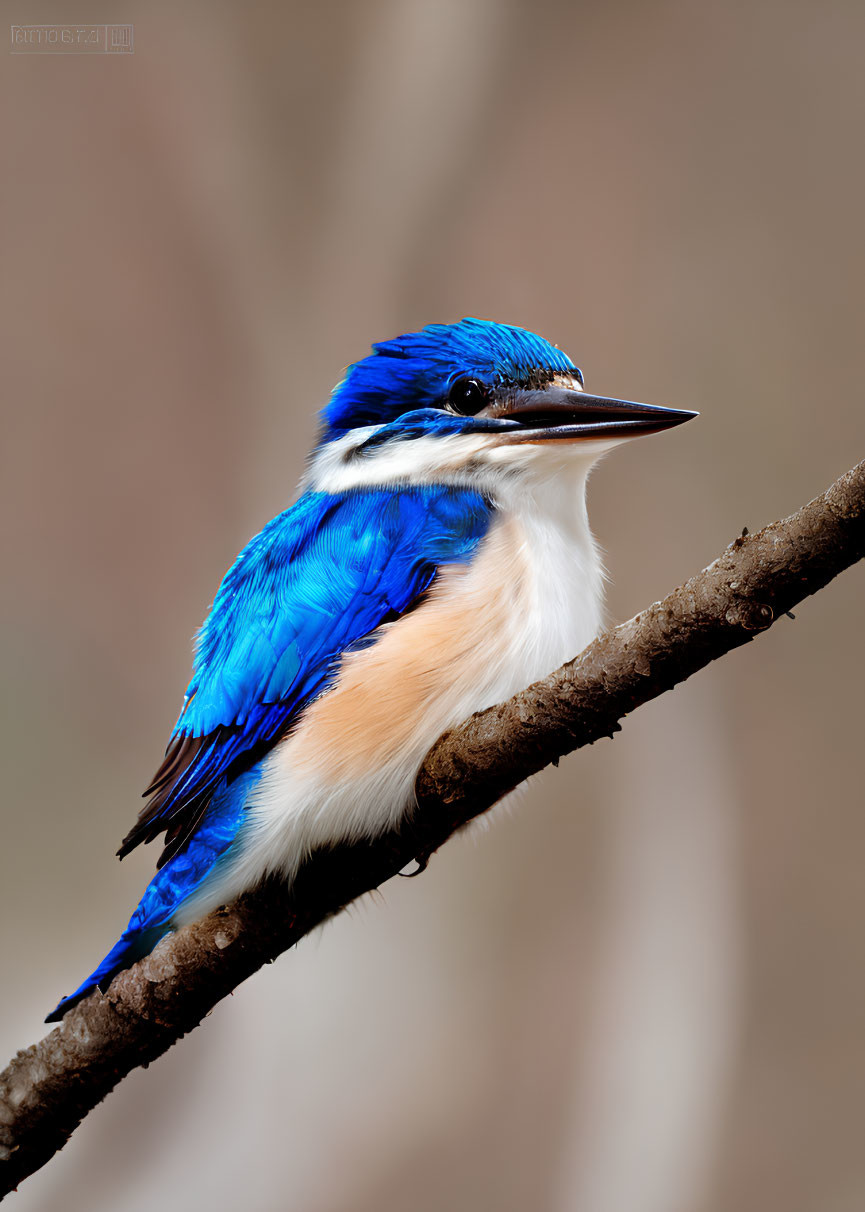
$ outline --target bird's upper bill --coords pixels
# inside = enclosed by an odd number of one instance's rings
[[[429,439],[451,438],[440,448],[452,461],[458,437],[475,439],[465,446],[466,457],[495,450],[497,459],[506,458],[508,449],[537,447],[542,444],[577,445],[593,456],[615,441],[668,429],[692,418],[696,413],[589,394],[583,390],[583,374],[566,354],[542,338],[523,329],[471,318],[452,325],[434,325],[374,346],[371,355],[349,367],[322,414],[323,427],[317,450],[331,468],[338,449],[348,458],[378,461],[388,451],[390,467],[410,462],[408,448],[413,439],[427,439],[423,446],[429,454]]]

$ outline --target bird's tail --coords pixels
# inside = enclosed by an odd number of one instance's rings
[[[220,871],[232,861],[248,794],[260,776],[258,768],[254,767],[229,784],[226,779],[217,790],[205,815],[186,847],[174,855],[157,872],[146,889],[122,936],[96,969],[72,994],[64,998],[48,1016],[46,1022],[59,1021],[69,1009],[97,988],[104,992],[115,975],[149,953],[161,938],[174,928],[175,916],[182,905],[208,881],[219,878]]]
[[[72,994],[62,999],[52,1012],[45,1019],[46,1023],[59,1022],[66,1012],[97,988],[104,992],[115,975],[149,953],[160,939],[172,929],[168,923],[146,929],[127,929],[100,964]]]

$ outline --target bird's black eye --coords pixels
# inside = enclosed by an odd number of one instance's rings
[[[487,393],[483,386],[475,379],[463,378],[456,381],[451,388],[448,397],[448,404],[451,409],[461,415],[468,416],[474,416],[484,408],[488,401]]]

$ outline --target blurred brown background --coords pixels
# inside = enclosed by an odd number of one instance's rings
[[[292,497],[320,404],[345,365],[378,338],[471,313],[524,325],[564,346],[598,391],[702,410],[699,423],[618,451],[592,479],[590,513],[609,560],[611,617],[626,618],[702,566],[739,532],[791,511],[863,456],[864,7],[854,0],[557,4],[549,0],[410,0],[309,4],[152,3],[65,5],[7,0],[4,21],[134,21],[134,56],[5,56],[2,80],[2,536],[2,1046],[5,1053],[38,1037],[43,1015],[114,942],[154,864],[152,849],[119,865],[112,856],[164,747],[188,674],[191,636],[238,547]],[[251,981],[150,1071],[134,1073],[13,1201],[19,1212],[212,1208],[320,1212],[728,1212],[854,1212],[865,1207],[865,814],[861,803],[863,569],[853,570],[758,641],[637,714],[621,734],[545,773],[491,824],[448,845],[418,882],[396,881]]]

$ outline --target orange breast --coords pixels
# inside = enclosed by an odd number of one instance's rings
[[[422,755],[444,730],[492,701],[502,670],[519,639],[519,629],[529,591],[527,561],[521,529],[514,520],[497,521],[471,564],[443,567],[425,601],[409,614],[383,627],[381,636],[372,647],[345,656],[332,689],[306,709],[298,729],[285,741],[286,755],[297,775],[311,774],[333,783],[361,777],[418,751]]]

